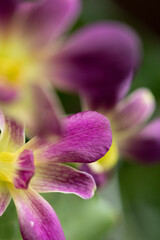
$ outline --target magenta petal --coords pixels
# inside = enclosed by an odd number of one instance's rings
[[[87,99],[89,104],[92,109],[96,109],[98,107],[106,107],[107,109],[111,107],[121,98],[125,95],[129,88],[134,73],[140,62],[141,51],[140,46],[140,40],[134,31],[128,27],[122,24],[108,22],[110,23],[101,23],[86,27],[74,35],[66,44],[59,54],[53,58],[52,63],[53,67],[52,68],[54,77],[53,79],[57,78],[57,86],[75,90],[79,92]]]
[[[149,124],[136,135],[131,138],[127,139],[125,140],[127,141],[123,141],[123,145],[121,147],[121,151],[123,155],[131,158],[138,161],[145,163],[150,163],[159,162],[160,160],[160,118],[157,119],[153,121]]]
[[[8,86],[0,85],[0,102],[3,103],[9,103],[16,99],[18,94],[19,93],[15,90],[17,89],[14,89]]]
[[[135,127],[139,127],[139,125],[144,123],[151,116],[155,108],[155,100],[150,90],[145,88],[142,88],[135,91],[125,99],[119,102],[113,110],[113,111],[110,118],[113,125],[115,131],[134,131]]]
[[[86,163],[93,162],[103,157],[110,147],[112,142],[112,136],[110,124],[106,117],[96,112],[88,111],[89,112],[84,112],[73,115],[68,117],[64,119],[63,124],[63,134],[60,140],[53,143],[48,143],[47,141],[36,138],[32,140],[25,145],[25,148],[34,150],[34,155],[38,163],[48,160],[56,162],[81,162]]]
[[[36,169],[36,173],[31,182],[31,186],[38,192],[57,192],[72,193],[76,194],[85,199],[91,198],[93,196],[95,188],[96,188],[95,183],[93,179],[89,174],[82,172],[63,164],[59,164],[46,162],[43,164],[37,165]]]
[[[62,227],[56,214],[50,205],[41,196],[31,189],[30,189],[26,191],[24,190],[12,190],[12,195],[17,209],[20,226],[21,233],[24,240],[65,240],[65,238]]]
[[[27,189],[30,181],[33,176],[35,171],[34,160],[33,152],[30,150],[24,150],[24,151],[20,153],[17,159],[17,167],[14,179],[13,180],[13,181],[15,188],[20,189]]]
[[[21,16],[22,21],[24,20],[23,24],[23,28],[24,32],[29,33],[30,35],[33,39],[34,40],[38,42],[43,43],[51,38],[56,37],[61,34],[72,24],[73,24],[78,15],[80,8],[80,0],[42,0],[44,1],[39,1],[32,3],[23,3],[20,8],[18,13],[22,15]]]
[[[0,216],[2,216],[2,215],[5,211],[7,207],[10,202],[11,198],[11,196],[6,183],[2,182],[0,182]]]

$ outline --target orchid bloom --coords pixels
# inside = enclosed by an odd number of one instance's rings
[[[117,103],[110,111],[103,111],[103,114],[107,116],[111,122],[113,137],[113,141],[110,149],[108,153],[97,162],[91,164],[91,166],[85,165],[87,164],[82,165],[81,170],[85,171],[91,174],[94,178],[96,180],[97,186],[102,186],[111,175],[111,170],[115,165],[120,157],[126,158],[140,163],[147,164],[155,163],[160,161],[160,118],[154,119],[150,123],[146,124],[147,121],[151,116],[155,108],[155,100],[153,95],[149,89],[145,88],[140,88],[136,90],[131,94]]]
[[[81,98],[83,108],[88,109],[95,110],[103,114],[108,117],[111,123],[113,138],[112,146],[106,156],[89,166],[83,164],[82,169],[92,174],[95,178],[97,185],[103,184],[110,175],[110,171],[116,163],[120,156],[129,158],[144,163],[152,163],[160,160],[160,119],[157,119],[145,126],[145,123],[153,113],[155,106],[155,100],[150,90],[143,88],[137,90],[130,96],[124,98],[128,91],[141,62],[142,49],[141,48],[141,42],[137,34],[129,27],[121,23],[113,22],[100,23],[93,27],[86,27],[78,32],[68,43],[61,52],[56,60],[59,64],[57,68],[57,75],[59,78],[59,82],[67,83],[67,85],[63,85],[67,91],[71,89],[79,94]],[[66,68],[65,62],[68,63]]]
[[[50,68],[53,69],[55,65],[50,66],[50,59],[57,54],[63,42],[63,38],[61,36],[76,19],[78,17],[80,10],[80,0],[40,0],[32,2],[17,0],[1,0],[0,3],[0,105],[3,112],[21,122],[25,122],[28,135],[37,135],[42,136],[50,134],[61,135],[61,129],[59,120],[59,116],[64,113],[58,100],[51,90],[51,83],[54,82],[54,76],[50,76]],[[43,126],[45,123],[45,129]]]
[[[21,233],[24,240],[64,240],[65,238],[60,222],[53,209],[38,193],[49,192],[54,192],[73,193],[85,199],[92,197],[95,189],[95,183],[91,175],[77,170],[65,164],[72,162],[89,163],[99,159],[109,150],[112,139],[110,124],[106,117],[96,112],[89,111],[76,114],[68,117],[63,120],[63,133],[61,138],[49,138],[48,140],[39,137],[35,137],[25,144],[23,127],[1,113],[0,118],[1,135],[0,144],[0,216],[4,213],[12,197],[17,209]]]
[[[50,133],[61,135],[61,129],[59,121],[59,117],[63,112],[57,98],[50,92],[52,84],[57,88],[65,90],[79,90],[84,93],[91,92],[90,96],[95,105],[99,106],[99,102],[102,102],[105,95],[107,95],[107,105],[111,106],[127,92],[133,75],[133,68],[135,71],[139,63],[139,46],[140,42],[136,34],[128,27],[119,23],[105,22],[93,24],[82,29],[75,33],[69,38],[65,37],[64,33],[75,21],[79,15],[81,7],[81,0],[40,0],[34,1],[8,0],[1,0],[0,5],[0,107],[6,114],[26,123],[27,134],[32,135],[46,135]],[[107,93],[103,86],[104,78],[106,81],[106,87],[110,89]],[[113,74],[113,83],[114,87],[111,86],[110,80]],[[98,88],[100,95],[97,96]],[[97,80],[101,83],[97,85]],[[46,127],[43,128],[44,123]]]

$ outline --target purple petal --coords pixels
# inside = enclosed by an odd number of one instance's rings
[[[30,181],[33,176],[35,171],[34,160],[33,152],[30,150],[25,150],[19,154],[17,161],[16,172],[13,181],[15,188],[20,189],[27,189]]]
[[[1,0],[0,3],[0,24],[3,24],[9,21],[13,15],[16,9],[17,3],[18,5],[19,0]]]
[[[43,162],[47,160],[53,161],[58,163],[59,162],[80,162],[87,163],[95,161],[99,159],[104,156],[109,149],[111,145],[112,141],[112,135],[109,121],[106,117],[96,112],[88,111],[89,112],[84,112],[73,115],[68,117],[64,119],[63,124],[63,131],[62,138],[56,142],[50,142],[50,143],[46,140],[38,139],[40,138],[35,138],[29,142],[25,145],[25,149],[32,149],[37,162]]]
[[[2,215],[5,211],[10,202],[11,198],[10,193],[6,184],[7,183],[1,182],[0,183],[0,216],[2,216]]]
[[[32,104],[33,111],[32,118],[30,122],[30,125],[28,125],[28,129],[29,135],[44,137],[48,135],[61,135],[61,128],[60,121],[58,115],[60,116],[60,111],[61,107],[56,96],[53,96],[53,92],[52,94],[49,89],[45,89],[37,85],[34,85],[32,89],[33,97],[33,106]]]
[[[129,88],[134,73],[140,62],[141,49],[140,48],[140,40],[134,31],[127,26],[119,23],[110,23],[99,23],[85,28],[74,35],[66,44],[59,54],[52,59],[51,63],[53,78],[53,80],[57,78],[56,85],[62,88],[64,87],[70,90],[75,90],[82,94],[87,99],[88,103],[93,110],[99,107],[111,108],[115,103],[125,95]]]
[[[149,89],[141,88],[132,93],[131,95],[117,104],[112,113],[110,118],[113,125],[115,131],[129,131],[129,130],[133,131],[135,127],[137,127],[149,118],[152,114],[155,108],[155,101],[154,97],[150,91]]]
[[[36,169],[36,173],[34,177],[31,182],[31,186],[38,192],[57,192],[72,193],[76,194],[85,199],[91,198],[93,196],[95,188],[96,188],[95,183],[93,179],[89,174],[78,171],[75,169],[63,164],[59,164],[47,162],[43,164],[37,165]]]
[[[8,86],[0,85],[0,102],[3,103],[9,103],[16,99],[17,98],[17,94],[18,94],[17,90],[12,88]]]
[[[127,141],[123,141],[123,145],[121,142],[121,151],[123,155],[131,158],[135,160],[139,161],[143,163],[150,163],[159,162],[160,160],[160,118],[157,119],[153,121],[149,124],[136,135],[128,139],[125,140]]]
[[[0,128],[1,132],[0,147],[0,152],[14,152],[24,145],[25,141],[24,131],[24,127],[20,124],[9,118],[3,115],[1,111],[0,113]]]
[[[64,234],[58,218],[56,214],[50,205],[41,196],[31,189],[27,190],[28,191],[22,190],[18,190],[12,189],[11,192],[17,209],[20,226],[21,233],[24,240],[65,240]]]
[[[34,3],[25,3],[21,4],[21,6],[19,10],[19,14],[21,15],[21,19],[23,23],[22,28],[23,26],[23,31],[28,34],[36,41],[42,43],[54,37],[54,38],[58,36],[64,32],[70,25],[72,25],[78,16],[80,9],[80,0],[45,0]]]

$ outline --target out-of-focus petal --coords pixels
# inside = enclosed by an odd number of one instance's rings
[[[155,101],[154,97],[149,89],[142,88],[137,90],[128,97],[117,104],[113,111],[111,115],[111,120],[115,131],[133,131],[135,127],[137,127],[149,118],[152,114],[155,108]]]
[[[11,198],[10,193],[6,184],[7,183],[1,182],[0,183],[0,216],[2,216],[2,215],[5,211],[10,202]]]
[[[84,112],[73,115],[68,117],[64,119],[63,124],[63,131],[61,139],[50,143],[46,139],[43,140],[39,138],[35,138],[27,143],[24,147],[26,149],[33,149],[35,158],[38,163],[43,162],[47,160],[57,162],[79,162],[86,163],[93,162],[104,156],[109,149],[111,145],[112,141],[112,135],[109,121],[106,117],[96,112],[88,111],[89,112]]]
[[[19,148],[23,146],[25,142],[24,131],[24,127],[20,124],[11,119],[6,116],[5,117],[1,111],[0,113],[0,128],[1,132],[0,145],[0,152],[14,152]]]
[[[126,156],[138,161],[145,163],[150,163],[159,162],[160,160],[160,118],[157,119],[153,121],[141,130],[140,133],[132,137],[127,139],[120,143],[120,150],[124,156]]]
[[[94,171],[94,168],[93,170],[90,164],[82,164],[82,167],[81,165],[80,170],[86,172],[91,175],[92,175],[96,183],[96,185],[98,188],[101,187],[106,184],[108,179],[107,174],[107,173],[103,171],[103,172]]]
[[[66,44],[59,53],[52,59],[51,64],[53,76],[53,79],[58,86],[67,88],[69,90],[76,90],[82,94],[87,100],[90,106],[93,109],[100,107],[110,108],[121,98],[125,95],[129,88],[133,75],[139,64],[141,55],[140,40],[134,31],[127,26],[119,23],[110,23],[101,23],[86,27],[74,35]]]
[[[15,172],[13,180],[14,186],[18,189],[27,189],[30,181],[34,174],[35,170],[34,161],[33,152],[30,150],[25,150],[19,154],[16,160],[15,167]]]
[[[23,123],[24,121],[26,128],[31,126],[33,122],[32,121],[34,116],[35,111],[34,98],[31,85],[29,85],[19,91],[19,97],[13,101],[8,103],[2,103],[1,106],[2,111],[8,116],[12,119],[16,119],[18,121]],[[34,129],[32,129],[32,134],[34,134]]]
[[[31,186],[38,192],[56,192],[73,193],[85,199],[91,198],[93,196],[95,188],[96,188],[95,183],[93,179],[89,174],[82,172],[63,164],[59,164],[47,162],[43,164],[37,165],[36,169],[36,173],[34,177],[31,182]]]
[[[51,94],[49,89],[42,88],[41,86],[35,85],[34,85],[32,89],[33,97],[33,103],[31,107],[32,109],[32,117],[31,115],[30,125],[27,125],[28,132],[27,133],[29,132],[31,136],[35,135],[37,136],[44,137],[48,135],[61,135],[61,129],[60,120],[59,118],[62,113],[61,113],[60,109],[62,109],[56,97],[56,95]]]
[[[65,240],[64,234],[58,218],[56,214],[50,205],[38,194],[33,190],[32,189],[24,190],[16,190],[12,188],[10,188],[13,199],[15,203],[17,209],[20,226],[21,233],[24,240],[58,240]]]
[[[10,20],[14,13],[16,9],[17,5],[19,1],[20,0],[1,0],[0,3],[0,25],[3,24],[7,23]]]
[[[38,136],[43,137],[49,135],[54,135],[52,134],[61,135],[61,127],[59,118],[63,115],[63,110],[58,99],[51,89],[47,86],[42,86],[40,83],[39,86],[37,84],[33,84],[24,90],[20,92],[20,98],[16,100],[11,103],[6,103],[2,105],[2,109],[6,114],[14,119],[16,119],[21,122],[25,122],[27,136]]]
[[[28,35],[35,41],[38,43],[43,43],[54,37],[54,38],[58,36],[64,32],[70,25],[72,25],[77,18],[79,14],[80,8],[80,0],[42,0],[44,1],[39,1],[31,3],[22,3],[19,9],[18,15],[21,18],[23,31]]]
[[[17,97],[17,93],[16,89],[14,89],[8,86],[0,85],[0,102],[3,103],[9,103],[16,99]]]

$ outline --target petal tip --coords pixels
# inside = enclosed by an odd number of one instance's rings
[[[151,91],[149,89],[145,88],[142,89],[143,99],[146,104],[149,104],[155,106],[155,98]]]

